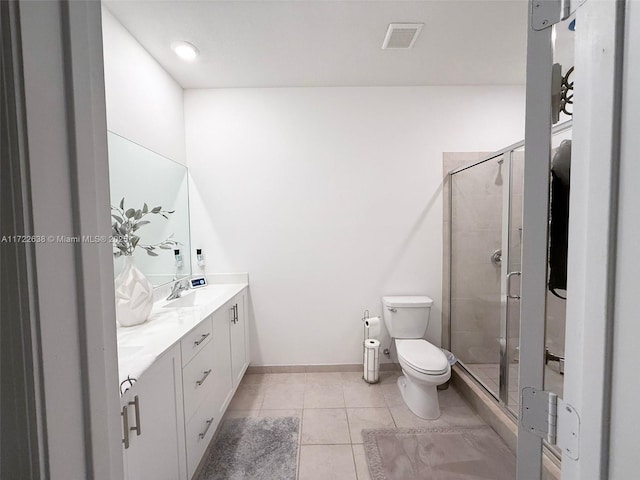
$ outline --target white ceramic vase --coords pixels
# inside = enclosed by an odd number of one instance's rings
[[[123,270],[115,279],[116,319],[121,326],[128,327],[138,325],[144,323],[147,319],[151,311],[153,304],[153,286],[145,276],[135,265],[131,256],[125,256]]]

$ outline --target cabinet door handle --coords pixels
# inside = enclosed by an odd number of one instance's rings
[[[229,309],[232,315],[231,322],[231,323],[235,324],[235,306],[233,306],[229,308]]]
[[[129,437],[128,413],[128,406],[123,406],[122,409],[121,414],[123,425],[123,437],[122,442],[124,445],[124,449],[128,449],[130,444]]]
[[[200,380],[196,381],[196,385],[199,386],[201,386],[207,378],[209,374],[210,374],[212,370],[211,369],[204,371],[204,375]]]
[[[205,333],[207,334],[202,334],[201,338],[198,340],[194,341],[194,343],[197,347],[198,346],[211,334],[209,333]]]
[[[214,417],[212,417],[206,421],[206,427],[204,431],[199,434],[199,439],[204,439],[210,427],[214,420]]]
[[[137,436],[141,436],[140,414],[139,400],[137,395],[136,395],[133,402],[129,402],[128,405],[133,405],[134,407],[136,425],[135,426],[130,428],[131,431],[136,431]]]
[[[234,306],[235,320],[236,324],[239,320],[238,313],[238,305],[237,302]]]

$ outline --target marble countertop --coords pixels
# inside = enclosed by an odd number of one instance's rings
[[[188,304],[189,300],[180,302],[163,300],[155,303],[149,319],[143,324],[131,327],[117,327],[119,382],[121,383],[129,377],[137,379],[155,360],[207,317],[248,286],[248,283],[234,283],[232,284],[211,284],[205,287],[183,293],[182,298],[186,298],[192,295],[198,295],[198,300],[196,306],[172,306],[172,303]]]

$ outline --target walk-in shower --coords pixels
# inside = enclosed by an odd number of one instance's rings
[[[448,330],[449,347],[459,360],[461,366],[483,386],[512,416],[517,417],[519,408],[518,389],[520,314],[521,243],[523,228],[522,215],[524,175],[524,141],[448,172],[448,198],[445,202],[445,226],[447,230],[445,249],[448,287],[448,306],[443,309]],[[547,294],[545,389],[562,396],[563,384],[565,318],[564,291],[556,290]],[[563,140],[571,139],[571,121],[553,128],[553,147],[555,152]]]

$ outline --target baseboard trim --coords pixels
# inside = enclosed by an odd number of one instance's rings
[[[304,373],[359,372],[363,370],[363,364],[322,364],[320,365],[265,365],[261,366],[253,365],[248,367],[247,374],[283,373]],[[400,371],[400,366],[396,363],[384,363],[380,365],[380,371]]]

